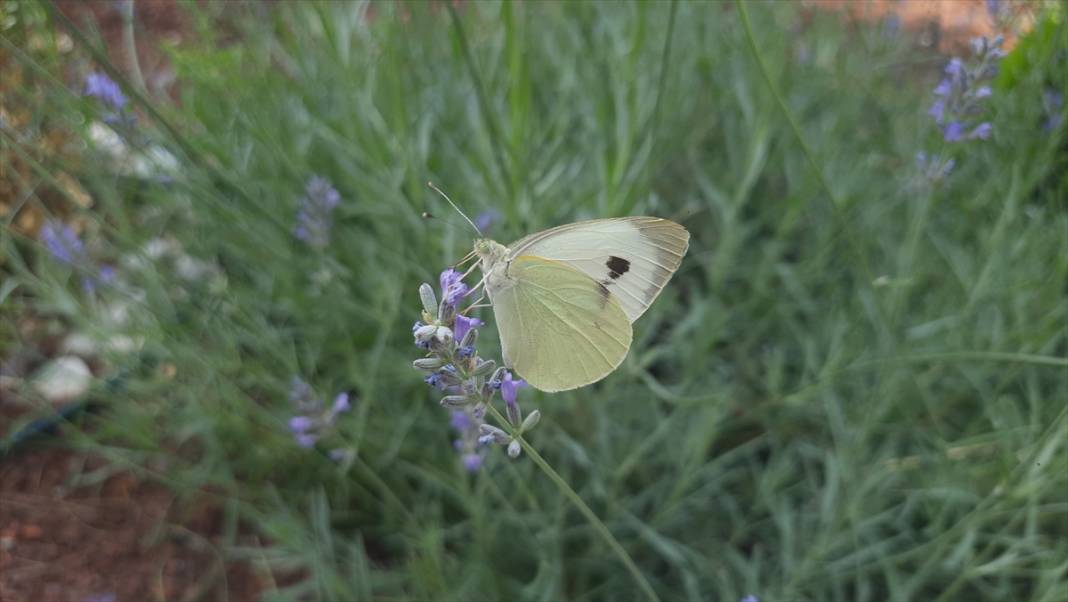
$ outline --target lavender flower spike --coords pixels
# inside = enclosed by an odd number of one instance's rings
[[[516,401],[518,387],[526,385],[522,380],[516,379],[504,368],[497,368],[496,361],[483,359],[476,354],[477,328],[484,323],[479,319],[458,314],[455,305],[471,290],[462,281],[462,274],[451,268],[442,271],[439,278],[442,301],[437,312],[433,312],[433,296],[430,285],[425,283],[419,287],[423,307],[421,319],[413,324],[412,331],[417,347],[425,351],[425,355],[413,361],[413,367],[422,371],[426,384],[446,394],[440,400],[440,405],[451,409],[450,424],[461,436],[454,441],[461,465],[469,472],[476,472],[483,464],[481,446],[492,444],[506,446],[509,457],[517,457],[521,451],[521,444],[507,432],[484,422],[485,413],[499,390],[505,401],[508,421],[519,435],[538,424],[540,414],[535,410],[523,420]]]
[[[49,221],[41,229],[40,236],[51,254],[57,261],[72,266],[81,263],[85,260],[85,246],[71,227],[56,221]]]
[[[305,185],[305,195],[300,199],[294,232],[296,237],[316,249],[324,249],[330,243],[330,232],[333,224],[332,213],[340,202],[340,194],[324,177],[314,176]]]

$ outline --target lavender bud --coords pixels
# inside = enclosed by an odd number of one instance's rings
[[[430,324],[420,326],[414,330],[414,336],[417,341],[422,342],[429,341],[435,334],[438,329],[437,325]]]
[[[522,422],[522,415],[518,405],[514,400],[510,403],[506,403],[506,413],[508,420],[513,426],[518,427]]]
[[[419,290],[420,298],[422,302],[424,310],[432,317],[436,317],[437,302],[435,294],[430,284],[424,283],[420,285]]]
[[[491,385],[494,389],[498,389],[504,374],[507,370],[504,366],[498,368],[493,372],[492,376],[489,380]]]
[[[521,446],[518,440],[513,440],[508,444],[507,451],[509,457],[515,459],[520,455],[521,451]]]
[[[448,395],[441,399],[440,404],[445,407],[454,408],[464,407],[470,404],[475,400],[465,395]]]
[[[488,424],[483,424],[479,426],[479,431],[485,436],[490,436],[495,443],[502,444],[508,444],[512,439],[510,435],[501,429]]]
[[[452,324],[456,314],[456,308],[455,304],[448,304],[447,299],[443,299],[439,307],[438,315],[440,316],[440,322],[444,324]]]
[[[523,420],[521,428],[520,427],[521,432],[526,432],[532,429],[536,426],[540,419],[540,414],[539,410],[534,410]]]
[[[472,376],[478,377],[486,375],[490,373],[495,369],[496,365],[495,361],[491,360],[486,360],[479,363],[472,372]]]
[[[459,344],[463,347],[473,347],[476,345],[477,337],[477,330],[474,328],[470,328],[463,336],[462,340]]]
[[[453,333],[451,329],[443,326],[440,326],[435,329],[434,336],[441,344],[448,345],[453,341]]]
[[[444,361],[440,358],[432,357],[430,358],[421,358],[413,361],[413,367],[422,370],[436,370],[444,365]]]

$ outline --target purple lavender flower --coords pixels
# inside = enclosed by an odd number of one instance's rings
[[[523,420],[516,401],[517,389],[525,384],[522,380],[514,379],[505,368],[497,368],[495,361],[480,359],[475,348],[477,327],[484,325],[481,320],[456,313],[455,306],[470,290],[462,281],[462,274],[451,268],[440,273],[439,280],[442,296],[441,306],[437,304],[431,285],[424,283],[419,288],[423,308],[422,319],[413,324],[412,331],[418,347],[426,351],[426,356],[413,361],[413,367],[424,371],[424,380],[428,385],[446,393],[439,404],[452,410],[450,424],[462,435],[452,443],[460,455],[460,460],[467,471],[476,471],[482,466],[482,457],[478,449],[481,444],[494,443],[507,446],[507,454],[515,459],[521,452],[520,442],[505,431],[484,423],[484,415],[499,389],[504,398],[509,422],[518,434],[531,430],[538,423],[540,415],[536,409]]]
[[[453,328],[454,337],[458,341],[462,342],[468,332],[472,329],[484,325],[482,321],[477,318],[471,318],[461,315],[457,315],[455,318],[455,324]]]
[[[451,413],[450,426],[456,430],[462,432],[470,428],[473,422],[469,413],[463,410],[453,410]]]
[[[943,129],[943,136],[945,141],[950,142],[955,142],[964,139],[964,126],[960,122],[954,121],[945,125]]]
[[[754,595],[750,594],[745,596],[739,601],[742,602],[760,602],[758,597]]]
[[[462,282],[462,274],[454,269],[450,268],[442,272],[439,277],[439,282],[441,289],[443,301],[446,304],[455,307],[458,302],[469,292],[469,288],[466,284]]]
[[[296,407],[297,413],[288,420],[288,427],[298,446],[305,448],[313,447],[319,440],[333,432],[338,414],[349,411],[351,406],[348,393],[342,392],[336,396],[330,408],[325,408],[321,398],[317,396],[310,385],[298,377],[293,377],[290,384],[289,399]]]
[[[340,194],[324,177],[314,176],[305,185],[305,194],[300,198],[294,233],[296,237],[314,248],[321,250],[328,246],[330,239],[330,231],[333,223],[332,214],[334,210],[340,202]]]
[[[510,371],[505,371],[501,380],[500,387],[502,397],[506,403],[514,404],[516,400],[518,389],[527,385],[523,379],[514,380]]]
[[[1047,116],[1043,123],[1043,129],[1047,132],[1053,132],[1058,128],[1063,120],[1064,94],[1052,89],[1047,89],[1043,91],[1043,106],[1044,112]]]
[[[462,460],[465,470],[472,473],[478,472],[482,465],[483,460],[481,454],[474,452],[463,454]]]
[[[975,65],[968,65],[960,57],[953,57],[944,69],[944,76],[933,90],[935,98],[927,113],[940,127],[943,138],[946,142],[957,142],[970,139],[988,139],[993,131],[990,122],[975,124],[974,117],[982,111],[982,101],[992,95],[991,86],[979,83],[994,77],[997,72],[997,63],[1004,54],[1000,48],[1002,41],[1000,37],[993,40],[978,38],[971,43],[976,56]]]
[[[351,408],[348,392],[342,392],[336,396],[332,407],[332,411],[334,414],[346,412]]]
[[[85,246],[71,227],[56,221],[48,221],[41,229],[40,236],[53,258],[62,263],[73,266],[83,263],[85,259]]]
[[[303,433],[312,429],[315,425],[315,421],[306,416],[293,416],[289,422],[289,427],[292,432],[297,433]]]
[[[992,125],[988,122],[982,122],[969,133],[968,137],[972,139],[987,139],[990,137],[992,130]]]
[[[939,181],[945,178],[954,168],[955,162],[952,158],[946,159],[939,155],[934,155],[928,156],[926,152],[920,151],[916,156],[916,164],[923,177],[933,182]]]
[[[945,115],[946,103],[944,99],[936,99],[930,108],[927,114],[933,118],[937,124],[942,124]]]
[[[500,219],[501,215],[497,210],[491,208],[478,214],[474,221],[478,230],[484,233],[490,229],[494,223]]]
[[[95,98],[116,111],[121,111],[127,103],[127,99],[123,94],[119,86],[105,74],[98,72],[93,72],[86,76],[84,90],[84,94]]]

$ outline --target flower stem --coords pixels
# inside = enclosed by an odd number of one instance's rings
[[[556,485],[560,490],[578,509],[616,555],[630,573],[648,600],[655,602],[659,602],[659,598],[647,580],[627,552],[607,527],[571,487],[526,440],[519,436],[504,416],[492,405],[487,404],[488,410],[502,426],[509,431],[535,463]]]

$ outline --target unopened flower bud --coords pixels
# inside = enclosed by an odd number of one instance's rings
[[[473,376],[482,376],[486,375],[490,373],[495,369],[496,365],[495,361],[491,360],[486,360],[480,362],[475,368],[472,373]]]
[[[435,294],[430,284],[422,283],[419,288],[419,294],[423,305],[424,311],[432,317],[436,318],[437,302]]]
[[[510,435],[501,429],[488,424],[483,424],[479,426],[480,433],[485,436],[491,436],[494,442],[502,445],[509,443],[512,439]]]
[[[436,370],[444,365],[444,361],[440,358],[432,357],[430,358],[421,358],[413,361],[413,368],[424,370]]]
[[[440,404],[445,407],[456,408],[467,406],[475,400],[465,395],[447,395],[441,399]]]
[[[521,432],[526,432],[532,429],[536,426],[540,419],[540,414],[539,410],[534,410],[523,420],[521,428]]]
[[[512,440],[508,445],[507,452],[510,458],[517,458],[520,454],[522,449],[520,444],[518,440]]]

